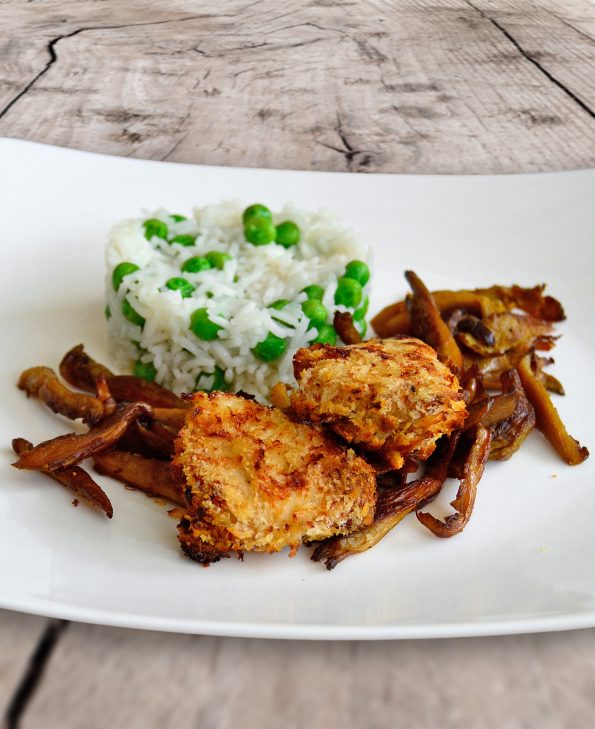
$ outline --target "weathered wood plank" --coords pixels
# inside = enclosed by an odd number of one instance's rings
[[[407,642],[357,643],[294,642],[224,639],[127,631],[72,624],[59,644],[46,679],[26,713],[22,726],[68,729],[72,727],[163,727],[225,729],[240,725],[248,729],[276,729],[280,726],[324,726],[330,729],[389,726],[428,729],[473,726],[488,729],[538,727],[542,729],[590,726],[595,703],[595,630],[560,634],[483,639]]]
[[[47,620],[39,617],[4,610],[0,610],[0,721],[26,669],[29,660],[44,630]]]
[[[401,0],[392,3],[361,0],[346,5],[330,0],[284,3],[282,11],[274,0],[252,3],[229,0],[222,11],[205,0],[192,2],[109,4],[86,1],[75,3],[4,3],[3,27],[13,28],[0,51],[4,113],[0,118],[0,134],[120,155],[212,164],[392,172],[508,172],[595,166],[595,6],[586,0],[561,4],[545,0]],[[15,102],[15,98],[41,71],[42,75]]]

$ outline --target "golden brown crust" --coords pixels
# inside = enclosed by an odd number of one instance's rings
[[[393,468],[400,468],[406,456],[425,459],[434,451],[436,441],[441,435],[450,433],[462,424],[467,414],[457,378],[447,367],[439,362],[433,349],[416,338],[404,337],[384,340],[369,340],[363,343],[340,347],[325,345],[298,350],[294,358],[294,371],[299,387],[291,396],[292,409],[299,418],[315,423],[323,423],[348,441],[368,450],[378,452]]]
[[[375,503],[375,479],[373,469],[351,450],[342,448],[316,427],[296,422],[279,410],[227,393],[196,393],[193,398],[186,422],[177,439],[175,461],[183,470],[187,483],[188,512],[179,527],[179,538],[186,553],[200,561],[210,561],[231,551],[255,551],[274,552],[288,546],[294,549],[303,541],[321,540],[335,534],[347,533],[372,522]]]

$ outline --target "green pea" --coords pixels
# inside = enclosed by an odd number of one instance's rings
[[[244,238],[250,243],[255,246],[261,246],[271,244],[275,239],[276,233],[276,229],[272,221],[262,217],[252,217],[247,220],[244,227]]]
[[[145,320],[131,305],[126,298],[122,300],[121,310],[123,315],[129,322],[142,328],[145,324]]]
[[[261,204],[253,204],[248,207],[244,210],[242,218],[244,225],[252,218],[263,218],[272,221],[272,214],[270,210],[265,206]]]
[[[157,371],[152,362],[144,363],[139,360],[134,364],[133,372],[134,376],[141,378],[148,381],[152,381],[156,378]]]
[[[191,235],[187,235],[176,235],[169,241],[170,245],[177,244],[181,245],[185,247],[189,247],[194,245],[196,237]]]
[[[104,310],[104,314],[107,321],[108,320],[111,318],[111,310],[109,306],[107,305],[106,305]]]
[[[362,300],[362,288],[360,283],[350,278],[342,277],[338,279],[338,285],[335,294],[334,300],[336,305],[342,305],[349,308],[356,308]]]
[[[331,345],[335,345],[337,340],[337,335],[336,331],[332,325],[327,324],[323,324],[319,327],[317,327],[318,331],[318,335],[313,341],[313,343],[327,344]]]
[[[170,290],[179,291],[182,297],[183,298],[189,298],[196,289],[196,288],[193,284],[186,279],[181,277],[174,277],[169,279],[166,283],[166,285]]]
[[[190,320],[190,330],[200,339],[207,341],[212,341],[218,338],[218,333],[222,328],[222,327],[211,321],[208,316],[208,311],[206,307],[196,309],[191,315]]]
[[[367,330],[367,324],[365,320],[364,319],[360,319],[358,320],[354,320],[354,325],[360,334],[362,338],[364,338]]]
[[[356,281],[363,287],[366,285],[370,278],[370,271],[368,266],[363,262],[359,260],[353,260],[347,264],[344,276]]]
[[[196,380],[196,389],[207,392],[220,391],[227,392],[230,388],[230,384],[225,381],[224,372],[220,367],[216,366],[214,372],[210,373],[201,373]],[[206,377],[212,378],[211,384],[208,386],[201,385],[201,380]]]
[[[271,332],[269,332],[265,338],[254,347],[252,351],[257,358],[265,362],[271,362],[280,358],[285,352],[287,348],[287,340],[279,337]]]
[[[289,248],[299,243],[301,235],[299,227],[293,221],[286,221],[276,226],[276,243],[286,248]]]
[[[168,228],[166,224],[160,220],[156,219],[149,219],[143,223],[146,239],[150,240],[154,237],[160,238],[167,241],[168,232]]]
[[[199,256],[195,256],[188,259],[182,264],[181,269],[182,272],[193,273],[197,273],[212,268],[211,263],[204,257]]]
[[[173,214],[169,216],[175,221],[173,222],[181,222],[187,220],[187,217],[184,216],[179,214]]]
[[[115,291],[117,291],[121,285],[124,277],[134,272],[139,270],[139,266],[133,263],[129,262],[122,262],[115,267],[112,274],[112,285]]]
[[[365,296],[362,304],[359,308],[354,311],[353,315],[353,319],[357,321],[358,320],[363,320],[368,312],[369,304],[369,297]]]
[[[207,253],[205,257],[212,267],[219,270],[223,270],[224,266],[227,261],[231,260],[231,256],[227,253],[216,251],[212,251]]]
[[[302,290],[303,293],[306,293],[308,299],[317,300],[322,300],[324,294],[324,290],[321,286],[315,285],[309,285]]]
[[[290,301],[285,299],[279,299],[270,304],[269,307],[270,308],[277,310],[281,310],[282,309],[289,304],[290,304]]]
[[[311,299],[302,303],[302,310],[310,321],[312,326],[317,328],[326,322],[328,315],[327,310],[320,301]]]

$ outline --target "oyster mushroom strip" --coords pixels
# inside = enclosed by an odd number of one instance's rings
[[[560,302],[552,296],[542,294],[547,286],[543,283],[531,288],[525,288],[514,284],[509,287],[496,285],[483,289],[474,289],[476,294],[498,300],[504,304],[507,309],[520,309],[533,316],[548,321],[555,322],[564,320],[566,316],[563,308]]]
[[[536,423],[537,427],[545,436],[566,463],[570,465],[577,465],[583,462],[589,455],[588,449],[570,436],[548,394],[545,386],[540,380],[535,371],[533,356],[527,355],[519,361],[518,372],[524,389],[529,400],[535,409]]]
[[[526,438],[535,425],[535,411],[526,395],[517,370],[511,369],[501,374],[502,395],[498,398],[512,398],[513,410],[507,417],[489,420],[492,410],[482,421],[483,425],[492,426],[492,439],[490,447],[490,460],[507,460],[519,449]],[[493,412],[496,417],[501,413]],[[497,406],[496,410],[503,410]]]
[[[468,319],[462,319],[456,330],[457,339],[468,349],[482,357],[492,357],[510,352],[528,352],[531,348],[542,349],[550,349],[556,339],[551,336],[552,324],[529,315],[523,315],[506,312],[487,316],[478,322],[492,335],[489,342],[484,335],[477,337],[477,327],[473,330],[462,330],[460,325]]]
[[[87,472],[78,466],[73,465],[65,468],[60,468],[45,474],[70,490],[73,494],[92,506],[101,510],[111,519],[113,515],[113,507],[108,497],[103,490],[92,478]],[[24,438],[15,438],[12,442],[13,449],[18,456],[33,450],[33,444]]]
[[[468,406],[469,414],[464,423],[462,430],[467,431],[479,425],[491,428],[493,436],[490,451],[490,460],[505,460],[518,450],[535,424],[534,410],[526,396],[516,370],[510,369],[503,373],[500,378],[501,394],[488,396],[480,379],[473,383],[473,377],[466,376],[465,389],[473,384],[474,393]]]
[[[34,367],[23,372],[17,386],[29,395],[37,396],[55,412],[74,420],[79,418],[89,425],[97,424],[106,416],[112,414],[116,407],[116,403],[112,397],[104,374],[99,374],[97,382],[98,396],[74,392],[62,384],[53,370],[47,367]],[[183,401],[178,399],[182,407],[154,407],[153,418],[149,424],[137,424],[138,437],[133,442],[134,447],[145,446],[144,450],[153,451],[167,455],[173,454],[173,443],[178,431],[183,423],[187,410]],[[126,435],[127,440],[132,439],[129,431]]]
[[[342,341],[347,345],[360,343],[362,340],[362,336],[356,328],[353,319],[351,312],[342,312],[336,311],[334,315],[333,325]]]
[[[412,334],[428,344],[436,350],[439,360],[450,368],[454,374],[459,375],[463,369],[463,356],[447,325],[444,321],[432,295],[423,282],[413,271],[406,271],[405,276],[413,291],[413,295],[408,301],[408,307],[411,317],[411,330]]]
[[[417,512],[417,518],[435,535],[442,538],[448,538],[462,531],[470,519],[474,504],[477,490],[477,485],[482,475],[490,453],[491,431],[485,427],[480,425],[466,435],[472,438],[467,454],[462,466],[462,476],[456,497],[451,504],[456,512],[448,516],[443,523],[428,512]]]
[[[544,296],[545,283],[531,288],[525,288],[515,285],[510,287],[494,286],[484,289],[450,291],[446,290],[433,291],[432,294],[442,315],[450,315],[455,309],[461,309],[481,318],[496,313],[518,308],[533,316],[550,321],[563,321],[566,317],[560,302],[550,296]],[[379,336],[384,337],[411,333],[410,327],[411,323],[406,301],[402,300],[386,307],[372,319],[372,325]]]
[[[510,351],[505,354],[491,357],[480,357],[465,355],[465,363],[467,367],[475,366],[484,386],[489,389],[498,389],[500,384],[500,377],[505,371],[517,368],[518,364],[527,352],[521,351]],[[554,362],[553,358],[535,357],[536,366],[535,373],[538,378],[544,385],[548,391],[561,395],[565,394],[564,388],[561,382],[552,375],[544,371],[544,367]]]
[[[426,504],[437,495],[447,477],[449,466],[461,433],[456,431],[449,437],[443,437],[439,442],[437,448],[427,461],[424,477],[398,487],[392,486],[383,489],[379,489],[373,523],[369,526],[352,533],[333,537],[322,542],[317,546],[311,558],[313,561],[324,562],[329,571],[348,556],[364,552],[373,547],[393,529],[410,513]],[[406,477],[406,468],[388,474],[379,480],[379,484],[384,483],[386,478],[393,478],[397,483]]]
[[[83,345],[77,345],[67,352],[60,364],[60,373],[67,382],[75,387],[88,392],[94,392],[96,379],[103,374],[113,398],[118,402],[145,402],[156,408],[173,408],[186,409],[187,405],[181,398],[165,388],[157,384],[138,377],[126,375],[115,375],[106,367],[95,361],[86,354]]]
[[[147,403],[120,404],[114,412],[84,434],[66,434],[41,443],[29,450],[20,454],[19,460],[13,464],[16,468],[49,472],[68,467],[108,448],[117,442],[124,434],[131,424],[141,418],[152,418],[153,410]]]
[[[186,500],[184,496],[185,481],[177,468],[170,462],[151,458],[146,458],[138,454],[114,449],[110,449],[93,455],[94,468],[99,474],[111,477],[122,482],[127,485],[145,492],[149,495],[161,497],[181,506],[186,506]]]
[[[111,397],[103,375],[99,376],[97,382],[97,396],[73,392],[62,384],[55,373],[51,368],[39,366],[27,369],[21,375],[16,385],[30,396],[35,396],[42,400],[52,411],[72,419],[81,418],[87,425],[93,425],[114,412],[116,404]]]
[[[417,508],[421,503],[426,502],[437,494],[441,486],[440,481],[425,477],[414,481],[399,489],[386,489],[379,492],[373,524],[355,532],[342,536],[333,537],[319,544],[313,552],[311,559],[317,562],[324,562],[328,570],[332,569],[340,562],[349,556],[367,551],[374,546],[403,520],[406,516]]]

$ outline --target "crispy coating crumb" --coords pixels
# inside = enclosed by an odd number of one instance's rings
[[[342,347],[321,345],[299,350],[294,357],[294,371],[299,388],[291,394],[291,407],[298,418],[315,423],[323,423],[347,440],[367,450],[376,452],[390,466],[399,469],[407,456],[426,460],[432,452],[440,436],[451,432],[462,424],[467,414],[457,378],[447,367],[438,361],[435,350],[412,336],[384,340],[373,340]]]
[[[349,533],[371,523],[375,509],[376,487],[374,470],[350,449],[342,448],[318,427],[296,422],[279,410],[235,395],[217,392],[195,394],[185,423],[177,438],[175,463],[182,467],[188,486],[186,490],[188,509],[179,526],[179,537],[183,550],[199,562],[213,562],[231,552],[255,551],[276,552],[289,545],[292,555],[303,541],[318,541],[333,535]]]

